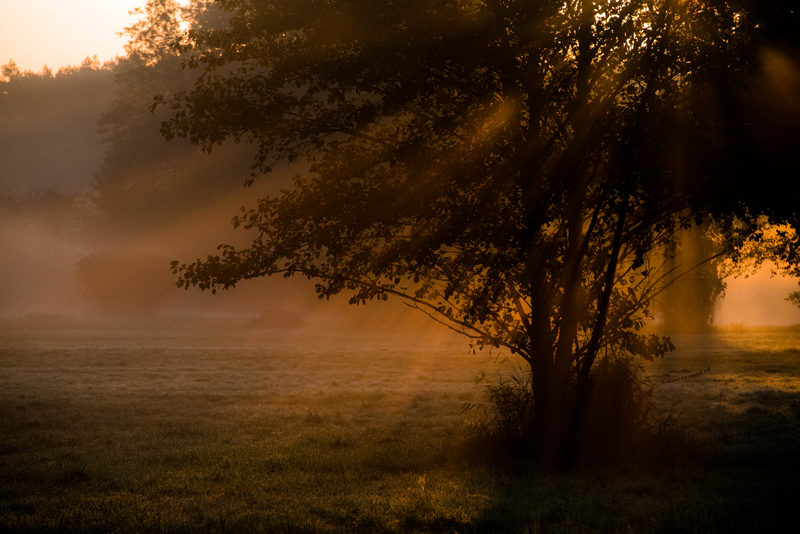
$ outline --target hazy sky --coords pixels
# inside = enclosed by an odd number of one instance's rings
[[[102,62],[122,54],[125,40],[116,34],[134,20],[127,12],[142,4],[146,0],[0,0],[0,64],[6,64],[12,58],[22,70],[40,71],[44,64],[55,70],[62,66],[79,64],[87,56],[97,55]]]
[[[800,324],[800,308],[785,300],[789,293],[798,290],[797,280],[788,277],[778,276],[772,277],[770,273],[771,269],[767,266],[747,278],[741,278],[728,280],[725,298],[719,302],[715,318],[715,323],[721,325],[732,324],[755,325],[783,325]]]

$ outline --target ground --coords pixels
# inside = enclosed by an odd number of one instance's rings
[[[353,336],[300,329],[290,332],[207,329],[4,331],[0,337],[0,531],[192,532],[203,531],[325,532],[329,531],[570,532],[794,532],[800,457],[800,329],[727,329],[713,334],[675,338],[679,350],[645,368],[655,385],[656,411],[669,428],[679,427],[700,445],[700,455],[685,458],[667,448],[663,465],[589,468],[565,476],[514,463],[493,461],[471,448],[471,426],[484,401],[478,376],[510,371],[505,353],[471,353],[460,339],[433,339],[406,333]]]

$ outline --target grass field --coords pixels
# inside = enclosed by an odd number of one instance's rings
[[[656,386],[655,401],[660,416],[672,415],[704,452],[695,458],[665,458],[663,465],[646,468],[634,465],[585,470],[569,475],[542,472],[522,464],[492,462],[470,447],[470,414],[463,414],[464,405],[484,402],[476,377],[509,370],[502,353],[472,355],[460,340],[430,340],[405,334],[354,337],[302,330],[286,336],[242,331],[7,331],[0,333],[0,531],[175,532],[255,532],[424,531],[469,532],[795,532],[800,498],[800,329],[776,329],[734,329],[675,339],[680,350],[646,368]]]

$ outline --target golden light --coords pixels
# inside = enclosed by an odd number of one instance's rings
[[[79,65],[84,58],[96,55],[101,63],[123,54],[123,48],[126,38],[117,34],[137,19],[128,13],[135,8],[144,4],[146,0],[28,0],[24,1],[4,0],[0,5],[0,63],[6,64],[12,58],[20,69],[39,72],[45,64],[54,70],[67,65]]]

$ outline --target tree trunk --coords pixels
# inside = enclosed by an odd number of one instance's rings
[[[567,428],[566,423],[570,412],[568,408],[572,406],[570,399],[570,373],[565,373],[555,364],[552,346],[542,347],[538,358],[534,357],[531,362],[532,380],[532,391],[534,402],[534,421],[533,436],[535,441],[533,445],[535,457],[544,465],[557,466],[561,457],[567,435]]]
[[[584,424],[588,406],[590,391],[590,370],[596,359],[605,328],[622,244],[622,236],[629,206],[629,198],[626,192],[620,203],[620,207],[612,241],[608,264],[606,270],[603,290],[599,298],[597,316],[583,359],[579,362],[572,408],[567,414],[568,427],[565,434],[563,454],[559,463],[562,470],[571,470],[578,449],[581,431]]]

